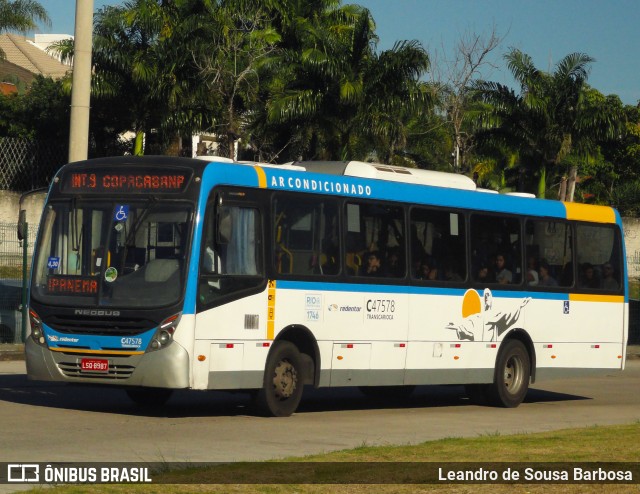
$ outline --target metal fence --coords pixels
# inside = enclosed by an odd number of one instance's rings
[[[2,137],[0,141],[0,190],[9,190],[17,192],[22,192],[47,186],[60,166],[67,162],[67,152],[68,144],[57,141],[36,140],[19,138],[12,138]]]
[[[22,341],[22,314],[21,310],[23,278],[23,256],[24,242],[17,239],[17,224],[0,224],[0,343],[18,343]],[[31,256],[34,241],[36,237],[37,225],[29,226],[27,245],[27,265],[30,266]]]

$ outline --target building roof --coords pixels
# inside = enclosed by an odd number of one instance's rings
[[[15,84],[10,83],[6,82],[0,82],[0,94],[7,96],[11,94],[15,94],[19,92]]]
[[[24,36],[11,33],[0,34],[0,49],[5,53],[5,63],[2,71],[7,73],[11,65],[19,67],[25,71],[29,72],[32,76],[41,75],[58,79],[64,76],[71,68],[63,64],[37,47]],[[15,74],[20,76],[25,73],[20,70],[21,74]],[[29,83],[32,81],[24,81]]]

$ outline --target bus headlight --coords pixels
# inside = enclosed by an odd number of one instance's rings
[[[158,350],[167,346],[173,341],[173,335],[179,323],[181,317],[181,313],[177,313],[162,321],[150,343],[147,351],[151,351]]]
[[[31,329],[31,333],[30,335],[33,340],[40,345],[45,346],[45,339],[44,334],[42,328],[42,323],[40,318],[36,312],[31,309],[29,311],[29,318]]]

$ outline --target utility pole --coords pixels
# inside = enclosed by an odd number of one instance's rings
[[[87,159],[88,155],[89,124],[91,81],[92,29],[93,31],[93,0],[76,0],[73,71],[70,127],[69,150],[68,161],[72,162]]]

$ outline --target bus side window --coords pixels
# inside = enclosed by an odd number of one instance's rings
[[[466,257],[466,229],[464,217],[461,213],[449,211],[433,210],[416,207],[411,210],[411,240],[412,270],[411,274],[413,278],[430,281],[440,281],[452,283],[461,283],[467,278]]]
[[[215,201],[208,206],[205,218],[200,264],[200,279],[198,285],[198,301],[207,306],[230,294],[257,288],[263,284],[262,239],[261,214],[257,208],[231,205],[219,205],[215,207]]]
[[[623,272],[622,265],[624,260],[620,254],[621,250],[621,240],[619,230],[611,225],[577,225],[576,230],[576,245],[578,264],[578,288],[585,290],[592,290],[613,293],[619,293],[623,287],[621,276]]]
[[[339,240],[337,206],[336,201],[325,198],[307,198],[293,197],[289,194],[277,194],[274,201],[274,231],[273,262],[277,273],[287,275],[319,276],[330,275],[336,275],[340,272],[339,251]]]
[[[549,287],[561,287],[568,288],[574,285],[574,272],[573,233],[574,229],[571,224],[559,220],[553,221],[528,219],[525,224],[525,251],[526,255],[525,272],[525,283],[530,286]]]
[[[406,259],[405,253],[406,235],[404,220],[404,210],[400,207],[393,205],[365,203],[347,203],[346,214],[346,253],[344,262],[347,267],[347,274],[355,276],[364,276],[392,278],[400,278],[405,276],[406,270]]]
[[[511,217],[487,215],[483,214],[474,214],[471,218],[471,233],[472,265],[475,281],[482,284],[489,284],[496,283],[506,285],[520,284],[522,280],[521,235],[521,225],[519,219]]]

